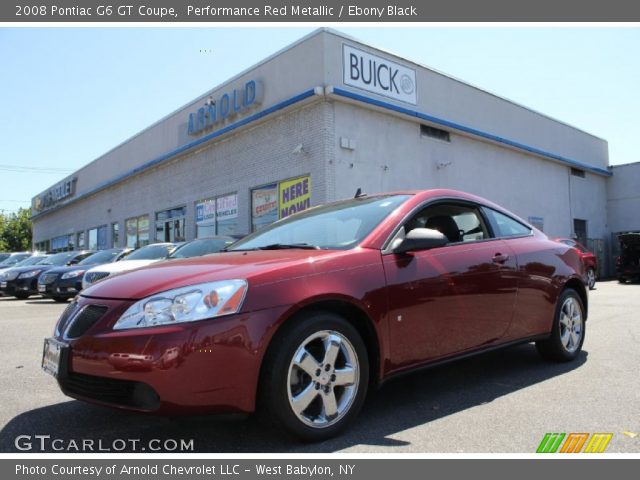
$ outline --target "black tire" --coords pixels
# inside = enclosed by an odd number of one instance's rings
[[[620,277],[617,279],[619,283],[624,284],[627,282],[627,279],[622,277]]]
[[[22,292],[18,292],[14,295],[17,299],[24,300],[29,299],[30,295],[29,293]]]
[[[58,303],[67,303],[68,299],[69,298],[57,296],[52,297],[52,299]]]
[[[369,370],[367,349],[360,335],[354,326],[338,315],[329,312],[317,311],[305,313],[294,318],[277,333],[269,348],[262,365],[258,401],[258,412],[261,418],[283,430],[306,441],[314,442],[324,440],[337,435],[351,423],[359,412],[366,397],[369,380]],[[333,367],[337,370],[355,365],[353,389],[349,394],[350,385],[343,387],[330,384],[336,379],[333,369],[328,371],[328,378],[321,369],[315,370],[317,377],[313,377],[301,369],[295,370],[293,359],[300,348],[305,347],[307,352],[313,352],[314,342],[324,345],[321,338],[305,343],[317,335],[324,335],[332,331],[348,341],[342,342]],[[288,395],[295,387],[300,389],[298,395],[303,391],[320,388],[319,393],[309,392],[315,399],[298,416],[294,411]],[[325,401],[324,394],[333,396],[338,405],[344,401],[345,409],[332,419],[323,418]],[[321,357],[327,353],[320,350],[312,355],[315,361],[324,369]],[[347,355],[354,355],[358,363],[346,364]],[[311,426],[303,418],[308,422],[327,421],[326,425]],[[298,380],[299,387],[290,383],[290,377]],[[330,382],[325,386],[321,386],[320,382]],[[315,408],[318,416],[313,420]]]
[[[565,362],[573,360],[580,354],[586,333],[585,309],[581,298],[577,292],[571,288],[567,288],[561,294],[556,305],[555,316],[551,333],[547,339],[535,342],[537,349],[541,356],[547,360]],[[562,339],[562,333],[568,328],[561,323],[561,318],[567,311],[563,312],[566,303],[570,298],[574,306],[578,306],[580,310],[581,326],[579,341],[572,345],[566,346]]]
[[[587,272],[589,281],[588,286],[589,290],[593,290],[595,289],[596,279],[596,273],[594,268],[588,268]]]

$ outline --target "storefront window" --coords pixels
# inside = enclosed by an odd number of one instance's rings
[[[102,250],[107,248],[107,227],[108,226],[104,225],[99,227],[88,230],[88,248],[91,250]]]
[[[114,248],[118,247],[119,243],[119,223],[116,222],[111,224],[111,247]]]
[[[51,240],[51,250],[55,252],[59,252],[68,251],[73,249],[73,235],[65,235],[56,237]]]
[[[311,180],[309,175],[288,180],[280,181],[280,182],[256,188],[252,190],[252,231],[255,231],[264,226],[272,223],[279,219],[287,217],[297,212],[305,210],[311,206]]]
[[[126,247],[139,248],[149,244],[149,219],[147,214],[139,217],[130,218],[125,221],[126,239]]]
[[[238,195],[235,193],[214,198],[206,199],[196,204],[196,238],[210,237],[216,235],[232,235],[237,233],[238,205]]]
[[[77,235],[77,240],[76,244],[78,249],[82,249],[85,248],[85,232],[78,232]]]
[[[158,212],[156,214],[156,242],[180,242],[185,240],[185,224],[186,206]]]

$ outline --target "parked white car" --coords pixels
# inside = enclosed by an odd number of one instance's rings
[[[156,262],[166,259],[176,248],[176,244],[170,243],[157,243],[148,245],[137,250],[128,255],[125,260],[96,266],[86,271],[83,277],[82,284],[82,288],[84,289],[103,279],[118,273],[143,267]]]

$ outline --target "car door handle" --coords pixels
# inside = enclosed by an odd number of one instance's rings
[[[492,259],[492,260],[494,263],[503,264],[509,259],[509,255],[504,255],[500,253],[496,253]]]

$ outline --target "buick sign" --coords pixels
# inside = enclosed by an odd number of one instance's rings
[[[386,59],[366,52],[345,44],[343,48],[343,80],[345,84],[371,92],[415,105],[417,101],[416,71],[412,69]]]

